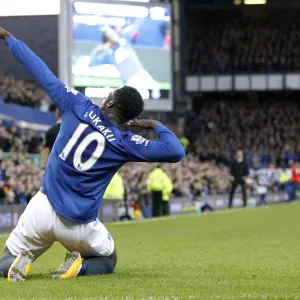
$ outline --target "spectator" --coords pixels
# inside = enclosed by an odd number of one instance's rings
[[[298,93],[278,94],[271,93],[269,94],[259,94],[223,95],[223,99],[219,100],[213,98],[221,96],[213,94],[204,98],[195,100],[196,106],[193,114],[188,114],[186,120],[186,136],[193,143],[190,147],[190,151],[197,152],[202,162],[215,160],[217,164],[221,163],[227,165],[231,156],[238,148],[247,149],[247,159],[250,167],[257,168],[267,167],[271,164],[276,166],[288,168],[293,161],[300,158],[299,130],[298,125],[300,119],[298,112],[300,108]],[[189,127],[196,122],[198,124],[196,129]]]
[[[244,159],[244,155],[243,151],[239,150],[238,150],[235,157],[235,160],[233,160],[231,167],[232,182],[229,199],[229,208],[232,208],[232,205],[234,193],[238,185],[239,186],[240,185],[242,190],[243,198],[243,205],[245,208],[247,203],[246,186],[246,179],[249,174],[249,172],[247,164]]]
[[[292,186],[292,196],[290,200],[293,201],[295,200],[296,196],[296,191],[299,190],[300,190],[300,165],[298,161],[297,163],[293,165],[291,169],[292,171],[292,176],[291,180]]]
[[[186,41],[187,54],[186,59],[186,71],[189,73],[201,73],[205,74],[216,73],[245,72],[266,72],[299,70],[300,66],[300,46],[298,29],[300,24],[298,16],[300,11],[294,8],[292,9],[272,8],[259,6],[253,7],[244,8],[237,8],[229,10],[213,10],[209,11],[191,10],[187,10],[186,15],[187,24]]]
[[[289,176],[286,169],[283,169],[280,175],[279,180],[279,186],[280,184],[279,189],[280,191],[284,191],[287,184],[288,184],[289,180]]]
[[[147,179],[147,192],[151,192],[152,198],[152,216],[155,217],[163,215],[170,215],[169,202],[170,195],[173,189],[173,185],[171,180],[165,171],[158,165],[154,169],[149,175]]]
[[[37,154],[41,153],[43,139],[40,134],[36,131],[28,129],[24,129],[17,127],[14,125],[9,125],[6,127],[0,125],[0,148],[4,152],[28,153]]]
[[[268,182],[263,174],[259,174],[256,178],[256,193],[258,194],[259,198],[259,205],[267,205],[266,198],[268,191]]]
[[[11,157],[6,160],[0,160],[0,203],[5,204],[16,204],[20,203],[27,204],[34,194],[39,190],[41,182],[42,175],[42,171],[40,171],[38,166],[31,164],[29,160],[25,156],[21,160],[16,156]]]
[[[4,97],[4,102],[12,104],[15,104],[24,106],[28,106],[34,108],[39,109],[45,112],[50,111],[54,111],[55,107],[52,102],[49,98],[38,86],[35,82],[26,82],[22,80],[17,80],[12,77],[6,77],[0,72],[0,96]]]

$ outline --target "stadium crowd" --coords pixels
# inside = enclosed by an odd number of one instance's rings
[[[199,99],[198,106],[195,111],[189,114],[186,120],[186,135],[192,141],[190,150],[198,155],[201,161],[206,161],[215,160],[226,164],[231,158],[234,152],[238,149],[243,149],[246,153],[249,166],[255,168],[265,168],[271,165],[288,168],[293,161],[300,160],[300,130],[298,125],[300,120],[299,112],[300,106],[298,93],[275,94],[254,93],[252,94],[240,94],[223,96],[222,100],[214,100],[221,95],[211,95],[209,98]]]
[[[28,153],[33,154],[40,154],[42,149],[43,142],[43,138],[37,131],[29,129],[22,129],[12,122],[5,121],[2,125],[0,123],[0,204],[9,204],[22,203],[26,204],[37,191],[40,187],[41,177],[43,173],[37,165],[32,163],[28,158]],[[12,153],[12,155],[8,155],[8,159],[4,159],[3,151],[5,153]]]
[[[300,70],[300,33],[298,29],[300,24],[299,17],[299,9],[268,8],[259,6],[253,7],[248,7],[229,10],[210,10],[212,11],[187,10],[186,17],[186,73],[219,73],[242,72],[262,72],[285,71]]]
[[[0,155],[0,204],[14,204],[21,203],[26,205],[29,201],[36,193],[40,188],[43,171],[36,165],[31,163],[29,159],[24,156],[20,154],[15,154],[11,157],[5,160],[1,160],[1,152]]]
[[[26,106],[38,109],[45,112],[50,111],[55,111],[55,106],[49,98],[38,86],[35,82],[29,82],[21,80],[17,80],[11,76],[7,77],[2,73],[0,73],[0,95],[4,100],[5,103],[23,105],[21,106]]]
[[[43,138],[38,132],[28,129],[22,129],[8,122],[9,126],[0,126],[0,146],[1,152],[10,152],[14,154],[7,160],[1,159],[1,153],[0,154],[0,203],[16,203],[29,201],[31,197],[39,187],[42,174],[37,165],[31,163],[27,156],[27,153],[33,154],[42,153]],[[217,165],[215,162],[206,162],[199,164],[199,160],[197,156],[191,153],[181,162],[177,164],[163,164],[162,166],[166,172],[170,175],[174,184],[174,195],[179,196],[191,195],[194,191],[199,195],[202,193],[208,194],[212,193],[215,194],[225,192],[228,184],[229,176],[228,169],[224,166]],[[126,165],[121,169],[120,173],[123,178],[130,200],[139,200],[147,198],[146,181],[147,177],[154,165],[145,163],[132,163]]]
[[[185,126],[182,136],[189,140],[187,144],[187,156],[178,164],[162,164],[163,169],[167,172],[172,179],[174,186],[173,196],[187,196],[191,198],[195,196],[220,194],[228,192],[231,178],[228,166],[235,150],[241,149],[245,151],[248,164],[252,169],[265,168],[271,170],[277,168],[287,169],[296,161],[300,159],[299,125],[300,118],[297,112],[299,111],[298,95],[289,94],[285,96],[273,94],[246,94],[241,95],[223,95],[223,100],[215,100],[213,94],[197,101],[198,105],[186,118]],[[41,134],[33,130],[20,128],[14,124],[7,122],[0,126],[0,151],[15,153],[11,159],[0,162],[0,202],[11,203],[27,201],[39,186],[42,172],[27,159],[27,153],[38,154],[42,152],[43,138]],[[149,173],[154,166],[150,164],[140,163],[124,165],[120,172],[131,200],[140,200],[147,199],[146,180]],[[269,187],[278,187],[280,173],[270,178]]]
[[[13,123],[9,122],[5,126],[1,126],[0,122],[0,149],[4,152],[10,152],[26,154],[25,153],[37,154],[41,153],[43,143],[43,139],[41,135],[37,131],[29,129],[24,129],[17,126]]]
[[[230,178],[230,176],[228,168],[222,165],[218,165],[214,162],[199,163],[199,160],[197,156],[190,154],[185,157],[180,163],[174,164],[161,164],[162,169],[167,173],[172,180],[174,185],[173,196],[187,196],[191,198],[194,196],[200,196],[204,194],[219,194],[227,191]],[[131,200],[138,200],[147,201],[147,177],[156,164],[138,163],[131,163],[126,165],[120,170],[120,174],[124,180],[124,183]]]

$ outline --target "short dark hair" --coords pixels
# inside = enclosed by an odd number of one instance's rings
[[[123,87],[114,91],[114,99],[117,107],[125,121],[128,121],[140,115],[144,108],[144,102],[141,95],[138,91],[138,90],[132,87],[128,86],[123,86]]]
[[[108,42],[108,36],[106,30],[104,33],[103,31],[102,42],[104,43]]]

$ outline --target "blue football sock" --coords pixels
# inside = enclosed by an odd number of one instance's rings
[[[112,261],[112,260],[107,257],[91,257],[83,260],[82,267],[80,271],[77,276],[101,275],[111,274],[114,270],[114,265]]]
[[[10,254],[6,254],[0,257],[0,277],[6,277],[8,276],[8,272],[10,267],[16,258],[16,257]]]

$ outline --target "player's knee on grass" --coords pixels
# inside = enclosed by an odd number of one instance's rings
[[[84,259],[82,266],[82,268],[78,275],[78,276],[99,275],[105,275],[110,274],[113,272],[117,262],[117,251],[115,246],[112,254],[108,257],[92,257]]]
[[[113,252],[109,257],[110,261],[111,259],[114,265],[115,267],[117,263],[117,252],[116,247],[114,247],[114,251]]]
[[[0,277],[6,277],[8,276],[8,272],[10,268],[10,267],[16,258],[16,257],[11,254],[5,254],[0,257]]]
[[[80,271],[78,275],[79,276],[103,275],[111,274],[114,270],[115,266],[112,260],[108,257],[91,257],[84,259],[81,270]]]

